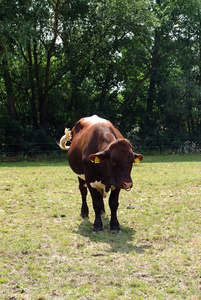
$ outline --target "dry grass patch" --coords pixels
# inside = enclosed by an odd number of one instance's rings
[[[200,299],[201,289],[201,245],[200,241],[201,229],[201,156],[161,156],[145,158],[142,164],[133,168],[134,187],[129,193],[122,191],[120,196],[119,219],[122,229],[122,234],[112,233],[109,228],[109,219],[110,211],[106,203],[106,216],[103,221],[104,231],[98,234],[92,233],[92,226],[94,215],[89,195],[90,217],[88,221],[83,221],[80,216],[80,198],[76,176],[72,172],[66,162],[58,162],[2,163],[0,169],[0,220],[1,224],[0,231],[1,246],[0,251],[0,299],[131,299]]]

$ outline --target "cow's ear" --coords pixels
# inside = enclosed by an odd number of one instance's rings
[[[139,164],[140,162],[143,158],[144,157],[140,154],[134,153],[134,164]]]
[[[103,152],[94,153],[96,154],[91,154],[89,157],[92,163],[100,163],[108,157],[108,151],[101,151]]]
[[[90,159],[92,163],[100,163],[101,161],[101,159],[95,154],[93,154],[89,156]]]

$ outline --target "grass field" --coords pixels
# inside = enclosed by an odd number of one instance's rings
[[[106,202],[106,216],[103,220],[104,231],[98,234],[91,233],[94,215],[89,194],[88,201],[90,209],[90,217],[88,221],[83,221],[80,216],[80,207],[81,203],[76,177],[70,169],[66,161],[60,162],[35,162],[1,163],[0,170],[0,299],[28,299],[41,300],[48,299],[157,299],[201,299],[201,156],[147,156],[141,164],[133,167],[132,177],[134,182],[134,187],[130,192],[122,191],[120,195],[120,203],[118,215],[122,230],[119,234],[110,231],[109,226],[110,211]]]

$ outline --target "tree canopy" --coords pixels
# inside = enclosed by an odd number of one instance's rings
[[[201,2],[197,0],[123,0],[40,0],[1,0],[0,6],[0,142],[15,142],[48,140],[51,135],[55,137],[63,131],[64,126],[72,127],[78,119],[95,113],[112,121],[122,132],[143,138],[158,137],[199,137],[201,128]]]

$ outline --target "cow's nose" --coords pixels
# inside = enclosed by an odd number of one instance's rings
[[[128,190],[126,189],[131,189],[132,187],[132,182],[128,182],[124,181],[122,185],[124,190],[125,189]]]

